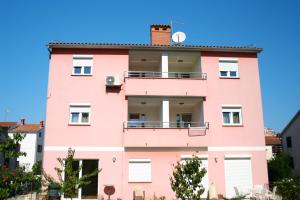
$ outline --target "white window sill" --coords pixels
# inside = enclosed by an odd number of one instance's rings
[[[128,181],[128,183],[152,183],[152,181],[135,181],[132,180]]]
[[[71,74],[71,76],[92,76],[92,74]]]
[[[70,123],[67,125],[72,126],[89,126],[92,124],[88,123]]]
[[[240,77],[225,77],[219,76],[220,79],[240,79]]]

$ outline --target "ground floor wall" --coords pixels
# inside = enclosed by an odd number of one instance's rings
[[[105,185],[114,185],[116,190],[114,195],[110,198],[115,199],[120,198],[124,200],[130,200],[133,196],[133,189],[137,186],[143,188],[146,195],[146,199],[152,198],[153,194],[157,196],[165,196],[169,199],[174,199],[175,195],[170,186],[170,177],[172,174],[174,164],[183,158],[194,154],[198,155],[203,159],[207,159],[208,169],[208,184],[214,183],[219,194],[226,195],[225,160],[230,159],[246,158],[251,160],[251,176],[253,185],[263,185],[268,183],[266,158],[266,154],[263,147],[258,149],[248,150],[229,148],[210,149],[210,148],[195,150],[195,148],[157,148],[153,149],[149,148],[128,148],[124,149],[120,148],[99,148],[89,149],[79,148],[75,153],[75,158],[79,160],[82,159],[95,159],[99,161],[98,167],[103,170],[99,173],[98,180],[98,195],[106,196],[103,191]],[[147,182],[130,182],[129,177],[129,161],[132,159],[139,159],[150,160],[151,166],[151,180]],[[58,157],[66,157],[67,153],[67,149],[45,148],[43,163],[44,168],[47,173],[55,177],[56,175],[54,168],[60,164],[56,161]]]

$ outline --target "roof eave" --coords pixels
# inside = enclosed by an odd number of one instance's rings
[[[52,49],[57,48],[61,48],[68,49],[66,48],[81,49],[116,49],[137,50],[154,50],[183,51],[204,51],[225,52],[240,52],[255,53],[259,53],[264,50],[261,48],[252,48],[224,47],[191,47],[175,46],[171,46],[157,45],[153,46],[141,45],[125,45],[127,44],[121,45],[88,45],[68,44],[47,44],[48,48]]]
[[[287,125],[282,131],[280,135],[283,136],[287,130],[293,123],[297,118],[299,115],[300,117],[300,110],[298,110],[298,111],[290,121]]]

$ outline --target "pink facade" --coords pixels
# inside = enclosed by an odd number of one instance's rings
[[[265,150],[263,118],[257,54],[260,50],[252,49],[235,48],[228,50],[211,48],[185,49],[176,50],[171,47],[161,48],[145,47],[141,50],[135,46],[110,46],[100,45],[96,46],[80,44],[72,45],[50,44],[51,53],[47,103],[45,145],[43,164],[46,171],[55,177],[54,166],[58,165],[56,158],[65,156],[69,146],[76,149],[75,157],[80,160],[97,160],[99,166],[102,170],[98,177],[97,195],[104,195],[103,189],[105,185],[111,184],[115,186],[117,192],[111,198],[131,199],[134,186],[142,186],[148,200],[154,193],[158,196],[166,196],[168,200],[174,198],[175,194],[171,190],[169,178],[172,172],[172,165],[187,155],[197,154],[206,159],[208,168],[208,184],[215,183],[218,193],[230,197],[230,192],[225,185],[234,184],[234,180],[229,180],[226,170],[235,165],[229,160],[242,159],[250,160],[250,179],[252,186],[268,184]],[[181,66],[187,77],[183,78],[176,73],[176,77],[148,77],[124,76],[125,72],[141,70],[130,70],[144,65],[134,59],[139,50],[145,55],[146,62],[151,60],[149,54],[153,53],[153,57],[158,54],[158,72],[163,73],[163,56],[168,55],[167,73],[171,76],[172,69],[177,72]],[[146,159],[151,161],[151,181],[129,181],[130,173],[136,173],[129,170],[130,159]],[[75,56],[90,56],[92,60],[92,73],[88,75],[72,75]],[[70,118],[76,120],[76,114],[71,113],[71,105],[89,105],[89,124],[70,124]],[[220,59],[228,60],[232,59],[238,63],[238,77],[220,77]],[[105,85],[105,78],[111,75],[120,77],[121,86],[112,88]],[[193,73],[204,72],[206,78],[192,78],[188,71],[190,62],[194,64]],[[227,111],[238,107],[241,111],[239,115],[233,112],[233,123],[227,124]],[[172,56],[177,57],[183,55],[182,60],[189,60],[186,65],[171,62]],[[198,136],[189,136],[190,131],[201,132]],[[185,120],[186,115],[190,116],[191,122]],[[140,118],[132,120],[130,116],[139,116]],[[188,56],[191,51],[194,56]]]

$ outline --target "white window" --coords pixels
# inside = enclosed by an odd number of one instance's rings
[[[236,59],[228,59],[223,58],[225,59],[219,59],[219,75],[220,77],[231,78],[237,78],[239,77],[238,68],[238,60]]]
[[[242,120],[241,107],[222,107],[223,124],[224,125],[242,125]]]
[[[90,124],[90,105],[70,105],[70,115],[69,124],[83,124],[81,125],[88,124],[86,125]]]
[[[92,75],[93,59],[93,57],[92,56],[82,55],[83,56],[78,55],[77,56],[73,56],[73,64],[72,75]]]
[[[149,159],[130,159],[129,162],[129,180],[127,181],[132,182],[151,182],[151,160]]]

